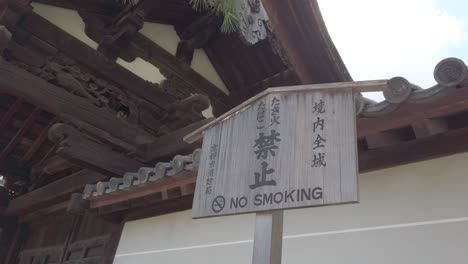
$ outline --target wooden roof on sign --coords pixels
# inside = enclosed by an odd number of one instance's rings
[[[327,90],[328,91],[347,90],[351,90],[354,92],[362,92],[385,91],[389,90],[388,80],[373,80],[371,81],[345,82],[333,83],[316,84],[269,88],[260,93],[227,112],[211,122],[203,126],[184,137],[184,140],[189,143],[193,143],[201,138],[203,132],[219,123],[221,123],[228,119],[232,116],[240,113],[258,100],[269,94],[276,93],[289,93],[296,92],[319,91]]]

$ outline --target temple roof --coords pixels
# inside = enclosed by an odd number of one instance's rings
[[[400,77],[390,79],[389,88],[385,93],[385,101],[378,103],[365,99],[356,102],[364,105],[358,110],[359,154],[360,173],[452,154],[468,150],[468,124],[465,120],[468,115],[468,69],[461,59],[448,58],[438,63],[433,74],[438,84],[430,88],[422,89]],[[164,207],[164,213],[190,208],[201,151],[197,149],[190,155],[177,155],[169,161],[156,163],[155,166],[146,166],[134,171],[126,173],[123,178],[118,178],[87,185],[81,198],[90,202],[86,208],[93,210],[101,210],[101,214],[118,215],[123,214],[130,219],[162,213],[157,209],[167,201],[172,200],[171,208]],[[143,212],[146,207],[153,208],[151,212]],[[216,120],[204,126],[210,126]]]
[[[275,31],[268,31],[267,37],[252,44],[237,34],[226,35],[219,32],[219,18],[208,12],[195,12],[186,0],[157,0],[159,6],[144,16],[144,21],[173,25],[180,38],[181,54],[172,55],[139,32],[141,13],[125,11],[126,1],[107,0],[87,1],[42,0],[37,2],[78,10],[85,23],[87,32],[101,47],[95,50],[32,11],[29,1],[9,1],[2,21],[4,26],[0,30],[0,48],[4,50],[0,67],[0,127],[0,146],[0,173],[6,177],[11,200],[5,215],[21,215],[67,199],[71,192],[81,192],[85,185],[99,183],[100,194],[93,190],[88,197],[107,196],[112,185],[123,191],[158,188],[162,180],[145,172],[164,167],[168,177],[174,173],[174,156],[189,158],[192,152],[201,145],[201,140],[189,145],[182,140],[184,136],[211,122],[201,112],[211,105],[218,117],[268,88],[290,86],[305,83],[328,83],[352,81],[326,30],[316,1],[311,1],[306,10],[296,1],[275,1],[280,5],[289,5],[284,9],[298,17],[278,24],[279,17],[272,17],[276,24]],[[437,65],[433,74],[438,85],[423,90],[400,76],[387,81],[390,89],[384,93],[385,101],[377,103],[363,97],[357,99],[357,127],[360,172],[364,172],[455,153],[467,150],[468,98],[467,67],[460,59],[448,58]],[[228,96],[188,66],[191,51],[200,48],[204,50],[229,90]],[[192,185],[195,181],[195,168],[188,161],[187,168],[170,177],[171,189],[165,210],[190,207],[190,188],[181,189],[177,182],[186,175]],[[116,63],[117,57],[130,61],[138,56],[157,66],[168,79],[159,84],[146,81]],[[127,18],[121,23],[107,24],[114,16]],[[147,181],[140,185],[140,168]],[[308,56],[302,57],[293,52],[299,50]],[[137,187],[149,183],[152,187]]]

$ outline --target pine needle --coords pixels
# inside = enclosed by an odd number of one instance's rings
[[[218,14],[223,15],[224,18],[221,27],[221,31],[224,33],[229,33],[233,32],[237,30],[239,26],[239,19],[236,14],[236,10],[244,4],[243,0],[191,0],[192,7],[198,11],[214,10]]]

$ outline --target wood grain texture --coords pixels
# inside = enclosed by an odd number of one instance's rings
[[[252,264],[280,264],[282,255],[283,223],[283,218],[284,212],[280,210],[280,211],[257,213],[254,238],[253,253]]]
[[[213,127],[205,131],[200,164],[193,206],[193,218],[302,207],[357,202],[357,163],[355,117],[353,91],[317,92],[271,93],[257,101],[241,113],[234,115]],[[265,137],[279,132],[273,148],[265,154],[257,144],[262,132]],[[276,184],[257,187],[254,173],[261,173],[264,169],[263,161],[267,163],[267,169],[270,173],[266,175],[267,181],[274,180]],[[279,124],[273,123],[274,110],[271,106],[274,100],[279,100]],[[259,123],[257,117],[260,106],[265,105],[264,123]],[[314,106],[320,102],[324,103],[325,113],[314,113]],[[314,128],[314,124],[319,118],[324,120],[323,131],[320,126]],[[325,164],[320,163],[314,164],[314,160],[319,161],[320,154],[325,154]],[[317,145],[318,134],[327,141]]]

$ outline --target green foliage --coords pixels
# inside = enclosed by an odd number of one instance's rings
[[[202,11],[214,9],[217,14],[223,15],[224,18],[221,27],[221,31],[225,33],[230,33],[236,31],[238,28],[239,23],[239,19],[236,14],[236,9],[240,7],[240,6],[244,4],[244,0],[191,0],[191,3],[194,9],[198,11]]]

